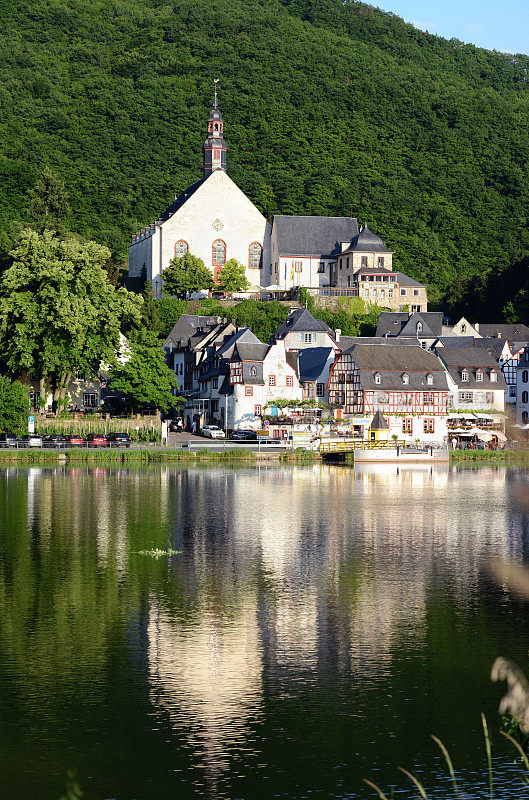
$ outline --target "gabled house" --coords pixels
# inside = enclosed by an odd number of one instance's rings
[[[443,334],[443,312],[417,312],[413,313],[401,312],[381,312],[377,323],[376,336],[391,337],[416,338],[424,349],[430,349]]]
[[[523,346],[519,348],[517,352],[513,353],[508,341],[504,338],[463,336],[442,336],[435,344],[435,348],[449,347],[474,348],[485,350],[491,354],[500,368],[507,384],[506,397],[506,403],[516,403],[516,375],[519,356],[523,350]]]
[[[475,347],[467,348],[445,347],[437,347],[436,352],[446,368],[449,390],[449,408],[463,408],[470,411],[474,409],[504,412],[505,407],[505,394],[507,387],[502,371],[493,355],[488,350]]]
[[[273,335],[271,342],[283,340],[287,350],[299,350],[309,347],[330,347],[336,350],[340,349],[335,332],[321,320],[315,318],[307,308],[299,308],[290,313],[288,317],[279,327]]]
[[[378,410],[389,422],[391,435],[403,440],[441,443],[446,439],[448,391],[447,377],[443,366],[437,356],[418,347],[410,347],[371,345],[356,345],[349,350],[337,355],[331,370],[328,388],[330,404],[341,411],[343,416],[366,415],[372,417]]]
[[[191,315],[183,314],[179,319],[167,337],[163,345],[168,366],[174,371],[178,384],[176,392],[181,394],[196,389],[200,365],[211,349],[216,347],[235,332],[236,328],[234,324],[218,317]]]
[[[270,345],[239,342],[235,345],[229,364],[229,378],[220,391],[226,395],[227,423],[228,429],[250,428],[255,429],[261,427],[263,414],[270,413],[274,405],[274,400],[291,400],[294,405],[302,399],[302,393],[298,371],[298,353],[286,351],[284,340],[280,340]]]

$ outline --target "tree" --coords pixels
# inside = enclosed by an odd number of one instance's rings
[[[51,386],[55,405],[64,397],[73,372],[77,371],[96,376],[102,363],[110,366],[115,360],[120,341],[120,332],[124,326],[139,322],[142,300],[134,294],[111,286],[104,266],[109,256],[109,250],[93,242],[82,243],[73,239],[62,239],[49,230],[41,234],[31,230],[24,230],[17,246],[12,252],[13,262],[0,279],[0,350],[8,372],[15,377],[28,370],[40,378],[40,395],[44,398],[47,383]]]
[[[32,189],[28,193],[29,198],[28,215],[38,231],[53,230],[59,233],[65,233],[63,221],[70,211],[68,199],[64,184],[49,168],[45,167],[40,178]]]
[[[225,266],[217,272],[216,286],[223,291],[228,292],[240,291],[247,289],[250,285],[246,277],[244,266],[234,258],[226,262]]]
[[[29,397],[27,388],[17,381],[12,382],[7,376],[0,376],[0,430],[20,434],[27,431],[27,419],[29,412]]]
[[[159,340],[153,332],[141,330],[130,336],[128,351],[128,360],[124,364],[115,366],[111,372],[109,381],[113,391],[122,392],[126,397],[127,404],[133,412],[137,410],[143,405],[153,406],[165,412],[184,400],[174,395],[174,390],[178,385],[175,375],[166,365],[164,353]]]
[[[213,278],[210,271],[205,266],[203,261],[199,258],[188,253],[182,256],[173,258],[167,268],[163,273],[163,291],[166,295],[184,298],[188,292],[198,291],[202,289],[210,289],[213,284]]]

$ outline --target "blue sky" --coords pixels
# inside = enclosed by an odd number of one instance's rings
[[[398,15],[420,28],[446,38],[455,38],[484,47],[508,52],[529,54],[529,0],[503,0],[499,2],[492,0],[371,0],[372,4]]]

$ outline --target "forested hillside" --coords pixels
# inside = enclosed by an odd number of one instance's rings
[[[201,176],[205,123],[211,103],[213,76],[221,78],[219,93],[229,147],[228,172],[264,213],[354,214],[382,236],[395,253],[396,267],[436,288],[431,294],[448,307],[500,319],[506,308],[509,319],[525,314],[528,301],[524,293],[529,252],[529,92],[526,57],[513,58],[422,33],[394,16],[360,3],[328,0],[184,0],[172,4],[150,0],[102,3],[92,0],[3,0],[0,77],[0,245],[7,249],[27,206],[26,194],[46,164],[65,182],[70,198],[69,228],[109,246],[123,259],[131,232],[153,220],[176,193]],[[492,306],[489,314],[477,309],[484,299]]]

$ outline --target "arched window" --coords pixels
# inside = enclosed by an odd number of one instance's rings
[[[179,258],[189,252],[188,244],[185,240],[181,239],[176,242],[175,247],[175,257]]]
[[[255,242],[250,245],[249,250],[249,268],[254,269],[260,269],[262,265],[262,247],[259,242]]]
[[[522,373],[522,381],[523,383],[527,383],[528,381],[529,373],[527,370],[523,370]]]
[[[523,391],[525,392],[522,392],[522,403],[527,403],[528,401],[529,396],[527,391]]]
[[[403,384],[408,385],[409,383],[409,375],[406,373],[405,372],[402,376],[402,380]]]
[[[212,248],[212,260],[213,266],[223,266],[226,262],[226,245],[224,241],[220,239],[214,241]]]
[[[381,382],[381,377],[380,373],[375,373],[374,378],[375,384],[380,384]]]

